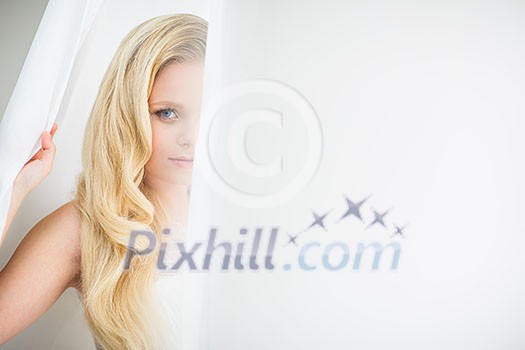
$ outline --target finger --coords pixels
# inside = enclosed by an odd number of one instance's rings
[[[51,167],[55,157],[56,152],[56,148],[54,143],[53,143],[51,134],[47,132],[45,132],[42,136],[42,149],[40,150],[41,154],[39,159],[45,164],[46,164],[50,167]]]
[[[54,135],[56,131],[58,126],[56,122],[54,123],[53,124],[53,125],[50,131],[50,135],[53,136],[54,136]]]
[[[51,135],[49,132],[45,131],[42,135],[42,150],[45,151],[49,150],[54,151],[55,146],[52,140],[52,136]]]

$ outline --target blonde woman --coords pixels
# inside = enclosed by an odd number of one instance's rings
[[[79,293],[87,321],[99,349],[173,349],[172,338],[177,338],[173,322],[174,312],[168,315],[154,288],[159,272],[156,267],[158,248],[154,253],[133,256],[128,269],[123,269],[131,230],[147,229],[155,233],[160,242],[163,228],[186,227],[194,148],[196,141],[200,109],[207,28],[207,22],[195,15],[179,14],[156,17],[141,24],[131,31],[122,42],[104,76],[85,131],[82,156],[83,170],[79,177],[75,198],[45,217],[30,230],[0,274],[0,346],[27,327],[51,307],[66,289],[75,288]],[[51,131],[42,133],[42,148],[22,169],[15,180],[5,233],[25,196],[50,173],[55,155],[55,148],[52,138],[57,128],[55,124]]]

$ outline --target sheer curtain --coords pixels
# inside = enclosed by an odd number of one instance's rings
[[[206,55],[221,68],[207,74],[209,101],[201,122],[206,133],[198,157],[206,168],[196,173],[211,183],[210,217],[203,221],[217,229],[217,243],[227,240],[232,246],[231,257],[239,257],[245,270],[210,273],[205,320],[211,325],[205,337],[211,349],[487,349],[524,347],[525,289],[524,223],[525,199],[525,103],[525,3],[513,1],[314,1],[216,0],[215,26]],[[400,247],[399,269],[391,272],[392,246],[383,250],[380,269],[372,271],[373,247],[364,252],[360,269],[354,269],[360,244],[386,247],[390,244]],[[272,226],[280,229],[273,257],[277,269],[265,272],[263,256]],[[257,227],[262,229],[257,271],[250,270],[248,262]],[[212,259],[222,260],[226,248],[215,248]],[[317,265],[315,271],[301,268],[301,251],[307,266]],[[396,225],[404,230],[404,236],[396,235]],[[383,227],[375,213],[384,215]],[[341,265],[339,271],[326,268]]]
[[[58,113],[76,56],[84,40],[90,29],[99,7],[104,0],[82,0],[78,1],[58,0],[50,0],[47,6],[3,117],[0,126],[0,163],[2,167],[0,174],[0,227],[4,228],[12,187],[12,183],[20,169],[40,148],[40,135],[45,130],[50,130],[54,121],[60,122],[65,117]]]

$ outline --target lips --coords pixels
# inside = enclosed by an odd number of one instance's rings
[[[184,156],[180,156],[180,157],[173,158],[169,158],[170,160],[187,161],[193,161],[193,158]]]
[[[184,156],[178,156],[180,157],[173,158],[169,158],[169,160],[173,162],[176,165],[183,168],[191,168],[193,165],[193,159],[192,157]]]

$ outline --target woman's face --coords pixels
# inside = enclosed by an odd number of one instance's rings
[[[153,148],[152,155],[145,167],[147,181],[155,181],[157,185],[182,185],[187,186],[191,185],[192,171],[195,143],[196,144],[201,103],[203,74],[203,62],[186,62],[182,63],[174,62],[165,66],[156,76],[148,103],[153,137]]]

